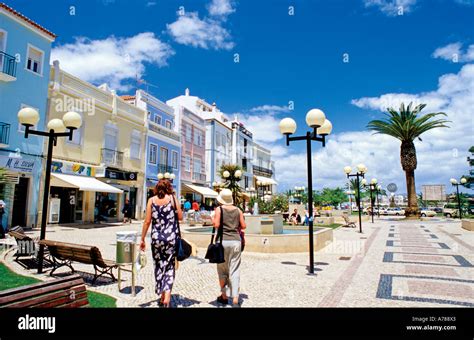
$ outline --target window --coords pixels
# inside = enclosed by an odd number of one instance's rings
[[[19,109],[28,108],[26,107],[33,108],[39,113],[40,113],[39,109],[33,107],[29,105],[23,104],[21,104]],[[25,129],[25,128],[22,124],[18,123],[18,132],[23,133],[24,133]],[[35,129],[36,129],[36,125],[30,128]],[[41,113],[40,116],[41,118]]]
[[[221,142],[222,139],[221,138],[222,135],[218,132],[216,132],[216,146],[217,148],[221,146],[222,145]]]
[[[0,29],[0,51],[1,51],[5,52],[6,50],[7,32],[4,30]],[[0,57],[0,69],[3,69],[3,57]]]
[[[110,128],[106,128],[105,132],[104,147],[106,149],[113,150],[115,151],[117,147],[117,130]]]
[[[152,164],[157,164],[157,145],[150,143],[149,146],[149,163]]]
[[[165,123],[166,128],[171,129],[172,129],[172,122],[170,120],[166,120]]]
[[[168,165],[168,149],[163,147],[161,147],[160,150],[160,164],[163,165]]]
[[[201,173],[202,169],[201,168],[201,160],[197,158],[195,158],[194,161],[194,173]]]
[[[191,170],[191,157],[190,155],[186,155],[185,158],[185,170],[186,172],[190,172]]]
[[[161,125],[162,120],[161,116],[160,116],[156,114],[154,116],[154,121],[156,124]]]
[[[194,144],[198,146],[202,146],[203,144],[203,135],[202,131],[198,130],[196,130],[194,136]]]
[[[131,137],[130,150],[130,158],[136,159],[140,159],[141,155],[141,141],[140,132],[136,130],[135,129],[132,133]]]
[[[172,166],[174,169],[178,169],[178,152],[174,151],[172,151]]]
[[[185,136],[186,142],[192,142],[192,129],[191,125],[187,124],[186,123]]]
[[[36,48],[29,44],[28,45],[27,56],[26,65],[26,69],[30,70],[31,71],[40,75],[42,75],[44,52],[39,49]]]

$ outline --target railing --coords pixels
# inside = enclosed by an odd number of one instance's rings
[[[0,64],[1,72],[5,74],[12,76],[10,77],[15,77],[16,75],[16,58],[4,52],[0,51]]]
[[[7,145],[9,144],[9,140],[10,124],[0,122],[0,145]]]
[[[270,169],[264,168],[259,166],[255,166],[254,164],[253,169],[255,174],[260,175],[258,174],[265,176],[270,176],[270,178],[273,174],[273,171]]]
[[[173,170],[172,166],[167,165],[163,164],[158,164],[158,173],[162,173],[163,174],[167,172],[171,174],[172,173],[173,173],[174,168]]]
[[[194,181],[205,182],[206,180],[206,175],[201,173],[195,172],[193,172],[193,179]]]
[[[103,148],[104,149],[101,149],[102,162],[106,165],[121,167],[123,166],[123,152],[120,152],[115,150]]]

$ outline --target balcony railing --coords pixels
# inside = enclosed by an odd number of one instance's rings
[[[102,161],[105,165],[112,166],[122,167],[123,165],[123,152],[115,151],[117,150],[103,148],[102,150],[101,148]]]
[[[173,173],[174,168],[173,170],[172,166],[167,165],[163,164],[158,164],[158,173],[162,173],[163,174],[167,172],[171,174],[172,173]]]
[[[193,172],[193,181],[204,182],[206,181],[206,175],[201,173],[195,172]]]
[[[0,72],[14,78],[16,77],[16,58],[4,52],[0,51]]]
[[[254,174],[259,175],[267,176],[271,177],[273,175],[273,171],[270,169],[265,168],[258,166],[253,165]]]
[[[0,146],[4,146],[2,147],[8,146],[9,142],[10,124],[0,122]]]

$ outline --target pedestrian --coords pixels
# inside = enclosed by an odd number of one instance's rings
[[[145,240],[150,224],[152,225],[151,234],[151,248],[155,266],[156,293],[160,296],[159,307],[170,307],[171,293],[174,282],[175,276],[176,250],[178,233],[178,228],[177,219],[182,220],[183,216],[182,211],[174,194],[170,181],[166,179],[161,179],[157,184],[155,188],[155,195],[149,199],[147,203],[146,216],[142,230],[140,248],[143,252],[147,246]]]
[[[228,304],[229,296],[232,300],[234,307],[239,307],[240,274],[241,254],[241,239],[240,230],[244,230],[246,226],[245,220],[242,212],[238,207],[234,206],[232,191],[228,189],[223,189],[219,194],[217,200],[220,206],[215,209],[213,224],[215,228],[223,228],[223,238],[222,243],[224,250],[224,256],[225,262],[217,264],[217,269],[221,293],[217,300],[220,304]],[[222,217],[222,226],[221,223],[221,215]]]
[[[298,214],[298,210],[296,209],[294,209],[294,211],[290,217],[291,222],[294,226],[295,225],[301,224],[301,216]]]
[[[126,198],[125,202],[122,212],[124,215],[124,223],[127,223],[127,219],[129,223],[132,223],[132,208],[128,198],[127,200]]]
[[[191,208],[191,204],[189,200],[186,200],[185,204],[184,202],[184,209],[186,212],[190,210]]]
[[[198,212],[200,209],[199,203],[197,201],[193,201],[192,205],[192,209],[196,212]]]
[[[7,231],[6,225],[6,223],[4,228],[3,221],[3,216],[5,212],[6,203],[2,200],[0,200],[0,239],[4,239],[6,231]]]

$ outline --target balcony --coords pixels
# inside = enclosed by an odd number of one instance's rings
[[[0,51],[0,81],[10,82],[11,81],[15,81],[16,79],[16,61],[15,57],[5,53],[5,52]]]
[[[199,173],[197,172],[193,172],[193,181],[198,182],[206,182],[206,174]]]
[[[253,165],[253,171],[255,175],[258,175],[268,177],[272,177],[273,175],[273,171],[270,169],[265,168],[258,166]]]
[[[0,147],[3,148],[8,147],[9,143],[10,124],[0,122]]]
[[[174,170],[171,166],[163,164],[158,164],[158,173],[162,173],[163,174],[167,172],[171,174]]]
[[[101,151],[101,162],[108,166],[122,167],[123,165],[123,152],[121,152],[111,149],[102,148]]]

